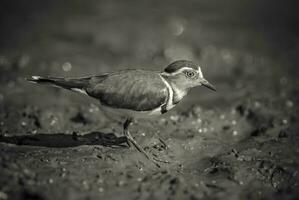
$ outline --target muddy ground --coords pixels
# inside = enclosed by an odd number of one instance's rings
[[[5,1],[1,7],[0,76],[0,200],[13,199],[206,199],[296,199],[298,192],[299,141],[298,134],[298,62],[299,42],[295,6],[289,1],[274,4],[270,1],[196,1],[87,1],[46,1],[42,3],[32,0],[24,2]],[[217,87],[217,94],[202,88],[196,88],[172,111],[158,118],[134,121],[131,130],[133,136],[151,156],[170,161],[157,168],[135,149],[127,146],[122,134],[122,119],[114,118],[101,111],[96,100],[67,91],[30,84],[23,79],[32,75],[83,76],[128,68],[161,70],[169,63],[178,59],[190,59],[200,64],[207,79]]]

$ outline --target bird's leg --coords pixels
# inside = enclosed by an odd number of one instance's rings
[[[128,145],[130,146],[130,142],[135,146],[138,151],[142,153],[149,159],[150,159],[150,157],[143,149],[143,148],[138,145],[138,144],[131,135],[128,129],[133,120],[132,118],[127,118],[127,119],[124,124],[124,134],[126,137],[128,141]]]
[[[156,161],[151,158],[144,149],[140,146],[139,145],[134,139],[131,135],[128,129],[130,124],[132,123],[133,119],[131,118],[127,118],[127,120],[125,122],[123,128],[124,126],[124,135],[126,136],[128,145],[130,146],[129,142],[130,143],[132,143],[139,152],[143,153],[146,157],[148,159],[154,163],[157,167],[160,167],[160,165],[156,163]]]
[[[130,141],[129,136],[131,137],[131,136],[128,129],[133,120],[132,118],[127,118],[124,124],[123,125],[123,130],[124,134],[127,139],[127,145],[130,147],[131,146],[129,141],[129,139]]]

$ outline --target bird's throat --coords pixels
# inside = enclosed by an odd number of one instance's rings
[[[179,88],[176,84],[172,83],[170,84],[173,91],[173,103],[176,104],[180,102],[184,97],[185,96],[187,95],[188,91],[189,90]]]

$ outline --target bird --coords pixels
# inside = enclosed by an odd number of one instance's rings
[[[189,60],[178,60],[169,64],[161,71],[154,71],[139,69],[127,69],[104,74],[78,78],[47,77],[35,76],[26,79],[31,82],[45,85],[49,85],[81,93],[88,96],[96,99],[100,102],[100,106],[104,111],[114,113],[124,118],[123,129],[123,133],[126,138],[127,143],[129,147],[132,145],[140,152],[144,154],[146,158],[154,162],[159,167],[157,160],[153,159],[137,142],[132,136],[129,130],[129,127],[135,119],[140,118],[155,117],[166,113],[173,108],[187,95],[191,88],[199,86],[204,86],[216,92],[216,88],[203,77],[203,74],[200,66]]]

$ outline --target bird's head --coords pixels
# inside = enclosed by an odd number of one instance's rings
[[[190,61],[184,60],[180,60],[172,63],[167,66],[162,74],[165,78],[170,81],[170,83],[174,84],[184,90],[187,90],[194,87],[199,86],[204,86],[216,92],[216,88],[206,80],[203,76],[200,66]]]

